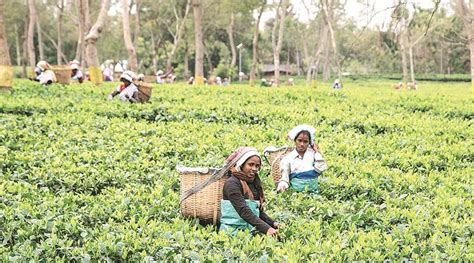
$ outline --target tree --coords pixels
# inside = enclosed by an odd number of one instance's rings
[[[85,38],[85,47],[86,59],[90,74],[91,80],[94,84],[98,84],[102,83],[102,74],[99,65],[100,65],[96,45],[99,35],[103,28],[105,21],[110,0],[103,0],[101,4],[101,8],[96,22],[88,32]],[[89,10],[84,10],[86,17],[85,21],[90,21],[90,17]],[[89,7],[84,3],[88,0],[80,0],[83,1],[83,7]]]
[[[136,51],[134,45],[132,41],[130,29],[130,24],[129,20],[130,14],[128,0],[122,0],[123,10],[123,33],[125,45],[128,52],[128,60],[130,68],[132,71],[137,72],[138,65]]]
[[[85,67],[85,42],[84,44],[85,33],[89,30],[91,25],[89,11],[89,6],[88,1],[78,0],[77,2],[76,0],[78,12],[77,31],[78,36],[75,55],[75,60],[81,61],[81,65]]]
[[[267,1],[263,0],[259,9],[259,12],[257,18],[255,22],[255,26],[254,31],[252,43],[252,55],[253,53],[252,59],[252,63],[249,83],[250,81],[250,86],[254,86],[255,80],[256,80],[256,76],[258,57],[258,45],[259,27],[261,18],[264,10],[265,10],[266,2]]]
[[[57,28],[57,64],[59,65],[61,64],[62,48],[62,20],[64,8],[64,0],[58,0],[57,9],[58,9]]]
[[[285,25],[285,20],[287,9],[288,4],[288,0],[281,0],[277,8],[276,9],[274,26],[273,27],[272,42],[274,62],[274,75],[275,85],[279,87],[280,69],[280,53],[282,45]],[[276,35],[276,30],[278,26],[278,35]]]
[[[4,0],[0,0],[0,65],[5,66],[11,66],[10,55],[8,45],[7,36],[5,28],[4,17],[4,9],[5,5],[4,4]]]
[[[204,49],[202,29],[202,20],[203,10],[201,0],[192,0],[194,19],[194,25],[195,47],[195,82],[198,86],[203,84],[204,68]]]
[[[11,89],[11,82],[12,74],[10,66],[11,66],[10,55],[8,46],[7,37],[4,20],[4,0],[0,0],[0,75],[0,89]]]
[[[325,20],[329,34],[330,41],[335,63],[336,63],[337,69],[338,78],[342,81],[341,67],[339,58],[337,50],[336,39],[334,30],[333,25],[334,4],[333,0],[321,0],[321,5],[323,12],[323,16]]]
[[[173,37],[173,45],[170,53],[169,53],[166,65],[167,71],[171,71],[172,67],[171,65],[181,41],[183,33],[184,33],[186,20],[190,9],[190,0],[187,0],[185,7],[184,14],[181,18],[177,10],[175,5],[173,5],[173,11],[176,21],[175,30],[173,34],[173,31],[169,29],[169,31]]]
[[[458,8],[461,17],[462,17],[464,24],[466,33],[468,37],[468,41],[470,50],[470,60],[471,76],[471,80],[472,90],[474,93],[474,1],[470,0],[468,5],[464,0],[457,0]]]
[[[27,47],[28,61],[31,68],[35,67],[36,63],[36,58],[34,44],[34,30],[36,19],[36,13],[35,0],[28,0],[29,17],[28,21],[27,40],[26,39]],[[31,71],[30,76],[32,73]]]

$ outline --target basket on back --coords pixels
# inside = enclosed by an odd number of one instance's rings
[[[153,85],[149,83],[143,82],[138,82],[140,83],[136,83],[136,84],[138,88],[138,97],[140,102],[143,103],[147,102],[150,100],[152,93]]]
[[[12,87],[13,72],[13,68],[11,66],[1,65],[0,66],[0,91],[10,91]]]
[[[224,176],[209,184],[197,192],[187,196],[185,196],[188,191],[194,187],[202,184],[221,170],[216,168],[193,168],[178,166],[177,169],[180,174],[180,191],[181,201],[180,206],[182,215],[186,217],[199,218],[201,223],[208,223],[217,224],[220,218],[220,202],[223,197],[223,187],[225,182],[228,177]]]
[[[155,83],[156,81],[156,77],[153,75],[145,75],[144,78],[144,82],[149,83]]]
[[[264,155],[269,164],[271,168],[271,174],[276,187],[277,186],[281,178],[280,163],[283,158],[294,149],[294,147],[286,146],[282,146],[284,147],[277,148],[273,146],[271,146],[264,149]]]
[[[52,71],[55,73],[56,77],[58,83],[66,85],[70,84],[71,76],[72,69],[68,66],[52,66]]]

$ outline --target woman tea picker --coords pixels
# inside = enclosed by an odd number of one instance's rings
[[[247,230],[251,231],[255,228],[259,232],[271,236],[276,235],[279,224],[275,222],[263,211],[264,195],[260,179],[258,173],[261,167],[261,157],[255,148],[247,147],[241,147],[228,157],[225,163],[228,164],[232,162],[236,164],[230,170],[231,176],[226,180],[223,190],[223,199],[221,202],[221,220],[220,231],[223,231],[234,234],[238,230]]]
[[[326,163],[318,148],[314,143],[315,137],[315,128],[308,125],[298,125],[289,132],[288,137],[291,140],[295,142],[295,149],[288,154],[281,160],[280,164],[281,178],[277,188],[277,192],[283,192],[290,187],[296,191],[300,192],[302,191],[317,192],[318,186],[317,177],[328,168]]]
[[[119,99],[123,102],[130,102],[132,103],[139,102],[138,95],[138,88],[133,82],[138,78],[136,74],[134,72],[130,71],[124,71],[120,76],[120,81],[122,82],[108,97],[109,100],[111,100],[117,95],[119,95]]]

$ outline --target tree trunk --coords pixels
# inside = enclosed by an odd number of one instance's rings
[[[301,72],[300,59],[300,52],[297,48],[297,50],[295,50],[296,61],[297,65],[297,76],[301,76]]]
[[[156,46],[155,42],[154,35],[155,34],[151,33],[151,39],[152,57],[152,64],[154,75],[158,71],[157,66],[157,61]]]
[[[323,82],[327,82],[330,79],[331,73],[330,67],[331,59],[330,55],[331,51],[331,46],[329,43],[329,38],[330,38],[329,34],[327,24],[325,24],[325,32],[323,45],[324,59],[323,70],[322,74]]]
[[[440,74],[444,74],[444,67],[443,62],[444,64],[443,57],[443,48],[441,45],[440,52]]]
[[[279,8],[277,8],[277,13],[280,13],[278,23],[279,21],[279,24],[278,39],[274,48],[274,67],[275,71],[274,80],[275,85],[278,87],[280,83],[279,81],[280,75],[280,53],[282,45],[284,29],[285,25],[286,11],[288,3],[288,0],[281,0],[280,3]],[[274,26],[274,30],[275,32],[275,28]]]
[[[36,22],[38,45],[39,54],[40,60],[45,60],[44,51],[44,45],[42,37],[42,31],[40,23],[37,12],[36,15]],[[36,7],[35,8],[36,10]]]
[[[88,32],[84,40],[86,46],[85,50],[86,54],[86,60],[89,68],[91,80],[94,84],[98,84],[102,83],[102,73],[99,66],[100,65],[98,56],[97,51],[96,43],[99,37],[99,33],[101,32],[105,22],[110,1],[111,0],[102,0],[101,7],[98,18],[96,22]],[[89,9],[87,10],[86,15],[86,24],[88,20]],[[81,0],[86,2],[88,0]]]
[[[470,59],[471,75],[471,79],[472,91],[474,94],[474,1],[470,0],[468,5],[466,4],[464,0],[458,0],[458,4],[460,9],[461,16],[464,22],[465,30],[468,37],[468,41],[470,50]]]
[[[20,46],[20,35],[18,31],[18,27],[15,23],[15,37],[16,57],[16,61],[17,65],[15,66],[21,66],[22,64],[22,60]],[[5,0],[0,0],[1,1],[3,2]]]
[[[250,86],[254,86],[256,78],[257,67],[258,57],[258,45],[259,27],[260,21],[264,10],[266,5],[266,1],[262,1],[262,3],[260,9],[255,25],[252,43],[252,51],[253,53],[251,70],[250,75]]]
[[[5,31],[4,10],[4,0],[0,0],[0,65],[3,66],[11,66],[10,55],[8,46],[6,30]],[[0,78],[2,77],[4,76],[0,76]]]
[[[79,17],[78,22],[78,29],[77,27],[78,34],[78,38],[75,57],[76,60],[80,61],[82,66],[85,67],[85,55],[84,57],[85,47],[84,38],[85,32],[88,32],[90,28],[90,19],[89,14],[88,1],[78,0],[77,3]]]
[[[410,68],[411,79],[412,83],[415,83],[414,65],[413,52],[413,46],[410,46],[409,51]]]
[[[174,58],[179,45],[182,38],[183,33],[185,30],[185,25],[186,21],[190,8],[190,4],[189,0],[188,0],[186,6],[185,13],[183,17],[181,22],[179,22],[179,17],[178,13],[175,8],[174,10],[176,19],[176,33],[173,37],[173,46],[171,51],[169,55],[168,56],[166,65],[167,69],[167,72],[171,71],[172,67],[172,61]]]
[[[131,71],[136,72],[137,72],[137,67],[138,65],[136,51],[132,41],[130,29],[129,18],[130,17],[128,0],[122,0],[123,10],[123,32],[125,45],[128,53],[128,63]]]
[[[189,50],[187,44],[185,45],[184,62],[184,76],[185,80],[189,79]]]
[[[12,84],[13,72],[11,67],[11,63],[9,49],[7,40],[7,36],[5,28],[4,11],[4,0],[0,0],[0,70],[0,90],[11,90]]]
[[[316,80],[319,72],[320,63],[321,59],[321,55],[326,46],[328,35],[327,37],[328,31],[327,26],[324,26],[324,27],[321,32],[321,38],[319,43],[318,44],[318,48],[315,54],[313,66],[314,66],[314,71],[310,70],[308,70],[307,81],[307,85],[311,85],[310,84],[312,80]]]
[[[195,46],[195,82],[198,86],[203,84],[204,68],[204,47],[203,43],[202,22],[202,16],[203,12],[202,7],[201,0],[192,0],[194,19],[194,24]]]
[[[286,65],[287,69],[289,68],[290,58],[290,50],[287,50],[287,58]],[[286,74],[287,78],[289,76],[289,72],[287,71],[286,70]]]
[[[231,68],[234,68],[236,64],[237,57],[237,53],[234,41],[233,34],[234,21],[235,21],[234,13],[232,11],[230,18],[230,23],[226,29],[229,39],[229,43],[231,51],[231,56],[232,54],[231,61],[231,65],[230,63]]]
[[[27,37],[27,51],[29,66],[32,68],[34,68],[36,64],[36,58],[33,37],[34,39],[34,30],[36,19],[36,15],[35,0],[28,0],[29,16],[28,24]]]
[[[64,0],[59,0],[58,8],[59,10],[58,18],[57,23],[57,65],[59,65],[61,64],[62,46],[62,19],[64,7]]]
[[[407,87],[408,73],[407,67],[408,68],[406,55],[407,43],[407,33],[405,27],[405,20],[406,19],[402,18],[402,31],[400,37],[400,44],[401,50],[400,50],[402,58],[402,64],[403,80],[403,84],[405,88]]]
[[[329,31],[329,33],[330,39],[333,52],[334,58],[336,64],[338,77],[341,82],[342,80],[342,76],[341,67],[337,50],[336,40],[334,30],[332,25],[333,23],[333,4],[332,0],[327,0],[325,1],[321,0],[324,17]],[[323,2],[327,2],[324,5]]]
[[[134,33],[133,42],[134,46],[136,46],[140,33],[141,28],[140,25],[140,12],[141,4],[140,0],[135,0],[136,12],[135,17],[134,15],[135,21]]]
[[[28,29],[29,23],[29,19],[28,19],[24,21],[24,28],[25,28],[23,37],[22,38],[22,70],[23,76],[28,77],[34,77],[34,71],[33,71],[31,66],[27,65],[29,64],[28,47],[28,33],[29,33]]]
[[[331,59],[330,55],[331,47],[326,41],[325,45],[326,47],[324,51],[324,56],[323,75],[323,81],[325,82],[329,81],[329,80],[331,76],[330,63],[331,65]]]

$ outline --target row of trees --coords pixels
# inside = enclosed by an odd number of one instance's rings
[[[367,25],[358,24],[346,14],[344,4],[339,0],[310,0],[302,1],[303,10],[296,10],[290,0],[220,0],[101,0],[14,0],[10,1],[0,0],[4,17],[0,18],[7,30],[0,37],[0,45],[5,39],[4,57],[13,57],[12,64],[33,67],[38,60],[44,59],[57,64],[64,64],[73,59],[81,61],[99,80],[99,61],[127,59],[132,70],[152,74],[159,69],[174,70],[179,76],[186,77],[194,74],[198,83],[208,74],[223,75],[236,74],[237,54],[236,44],[243,43],[243,71],[249,73],[252,84],[258,75],[258,65],[271,64],[275,66],[275,82],[279,82],[279,65],[291,65],[299,75],[305,74],[308,82],[318,77],[327,82],[333,75],[341,78],[344,71],[359,74],[387,73],[402,72],[406,82],[410,71],[411,80],[415,82],[415,73],[465,73],[470,69],[474,77],[474,70],[470,65],[474,51],[473,1],[457,0],[442,9],[436,0],[434,9],[424,9],[407,1],[395,0],[389,8],[392,14],[389,25],[367,26],[376,13],[370,1],[364,1],[366,13],[359,15],[368,21]],[[273,18],[262,22],[263,12],[273,12]],[[304,12],[311,18],[304,22],[297,18]]]

